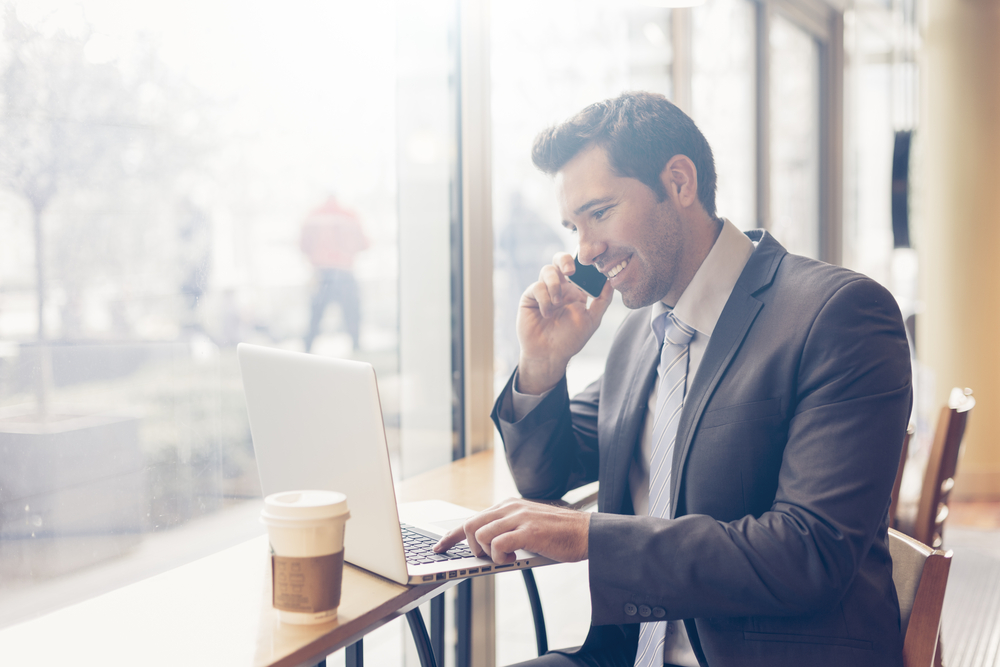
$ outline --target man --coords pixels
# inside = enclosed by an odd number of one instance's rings
[[[901,635],[887,539],[887,507],[911,401],[909,354],[899,312],[889,292],[862,275],[788,253],[764,231],[742,234],[714,212],[715,175],[710,148],[691,120],[661,96],[636,92],[594,105],[536,139],[535,164],[555,177],[564,224],[579,235],[579,262],[594,265],[609,278],[600,297],[590,300],[566,279],[575,271],[572,257],[561,253],[521,298],[517,326],[521,350],[518,368],[496,403],[494,414],[519,491],[528,498],[558,498],[570,488],[600,479],[599,513],[588,514],[520,500],[505,502],[475,517],[440,541],[439,550],[467,536],[473,551],[503,563],[515,548],[526,548],[564,562],[589,558],[593,626],[581,650],[532,660],[536,665],[826,666],[901,665]],[[565,383],[565,366],[596,330],[614,289],[631,312],[617,333],[602,377],[571,401]]]
[[[369,247],[369,242],[356,213],[341,206],[335,197],[330,196],[324,204],[310,212],[302,226],[300,236],[300,248],[315,270],[315,288],[311,297],[309,329],[304,338],[305,351],[310,352],[315,339],[319,334],[324,312],[330,302],[340,303],[344,326],[351,339],[353,352],[360,348],[360,321],[361,315],[358,285],[353,273],[356,256]]]

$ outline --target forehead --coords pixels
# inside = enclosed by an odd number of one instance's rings
[[[577,154],[558,171],[555,178],[556,190],[560,205],[566,210],[572,211],[593,197],[611,193],[610,191],[622,186],[622,182],[630,179],[617,175],[611,165],[606,150],[599,146],[590,146]]]

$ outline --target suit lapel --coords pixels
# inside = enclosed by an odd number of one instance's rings
[[[671,478],[671,515],[675,517],[679,499],[680,479],[696,428],[707,403],[747,334],[763,303],[754,296],[769,286],[780,262],[787,252],[778,242],[761,230],[754,230],[746,234],[758,244],[738,280],[717,323],[699,367],[688,391],[678,427],[677,444],[673,453],[673,474]]]
[[[628,488],[628,475],[635,449],[639,441],[639,431],[646,416],[647,390],[655,375],[659,354],[656,338],[650,329],[646,327],[647,334],[636,355],[636,362],[629,368],[632,377],[622,403],[611,438],[604,441],[612,444],[607,450],[609,476],[605,477],[609,483],[602,479],[599,491],[599,506],[602,511],[620,513],[624,506],[624,498]]]

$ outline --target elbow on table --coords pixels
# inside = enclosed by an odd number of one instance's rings
[[[518,492],[525,498],[544,500],[558,499],[570,489],[570,479],[572,475],[568,466],[554,462],[549,458],[543,458],[533,454],[529,456],[519,456],[508,451],[508,464]]]
[[[553,500],[561,498],[568,489],[565,483],[561,485],[553,483],[551,479],[536,475],[518,475],[514,474],[515,484],[519,494],[524,498],[535,500]]]

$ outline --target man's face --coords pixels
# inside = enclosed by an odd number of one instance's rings
[[[630,308],[641,308],[669,296],[668,303],[673,306],[680,294],[673,294],[686,240],[686,231],[669,196],[661,203],[650,188],[636,179],[617,175],[611,167],[605,150],[597,145],[581,151],[558,172],[556,178],[557,194],[564,225],[578,234],[580,263],[595,265],[621,294],[625,305]]]

